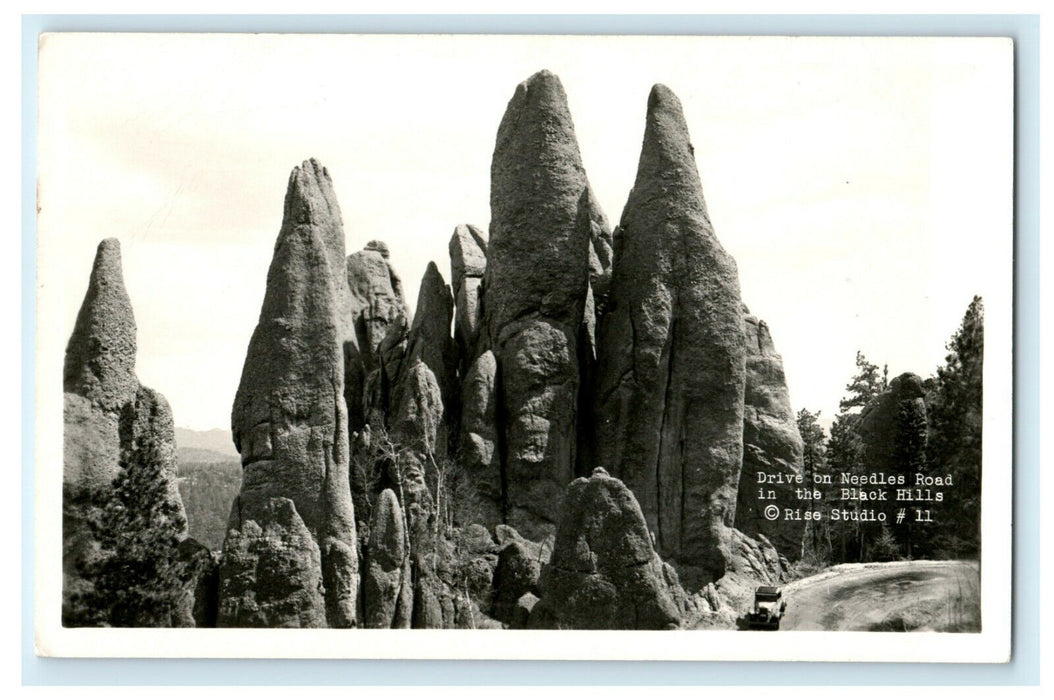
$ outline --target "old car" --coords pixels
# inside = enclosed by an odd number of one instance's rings
[[[755,592],[753,609],[748,616],[748,622],[751,629],[779,629],[781,620],[786,610],[787,604],[783,597],[781,587],[763,585],[758,587]]]

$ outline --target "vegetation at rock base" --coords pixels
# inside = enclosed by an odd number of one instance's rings
[[[137,448],[122,455],[120,472],[115,479],[101,508],[86,524],[99,545],[99,556],[86,566],[85,578],[94,585],[74,600],[74,611],[65,624],[74,626],[161,627],[175,626],[185,580],[179,549],[186,523],[183,512],[169,496],[166,481],[163,477],[164,462],[158,455],[158,446],[152,434],[146,432]]]

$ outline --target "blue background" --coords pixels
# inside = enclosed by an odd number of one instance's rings
[[[356,33],[671,34],[711,35],[1004,36],[1015,38],[1015,215],[1014,459],[1013,658],[1010,664],[871,664],[759,662],[608,662],[283,660],[125,659],[47,659],[34,656],[33,493],[29,487],[22,492],[22,682],[31,685],[338,685],[343,684],[574,685],[579,684],[752,685],[1033,685],[1039,683],[1039,616],[1025,611],[1039,611],[1039,471],[1038,467],[1039,361],[1039,17],[1032,15],[814,15],[516,16],[455,15],[357,16],[34,15],[22,17],[23,107],[22,218],[23,484],[34,484],[35,269],[36,241],[35,231],[37,35],[45,31],[142,31]]]

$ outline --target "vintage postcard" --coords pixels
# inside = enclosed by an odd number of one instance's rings
[[[998,38],[174,34],[54,33],[39,39],[35,617],[38,655],[68,656],[787,660],[1001,662],[1010,659],[1014,43]]]

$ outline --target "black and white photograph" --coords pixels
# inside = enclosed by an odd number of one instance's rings
[[[35,598],[37,653],[47,656],[1006,661],[1010,654],[1014,136],[1013,40],[957,37],[602,36],[55,33],[40,35],[38,100]]]

